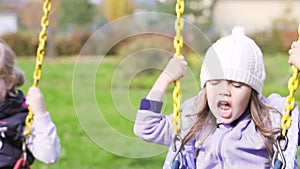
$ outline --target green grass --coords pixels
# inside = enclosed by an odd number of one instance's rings
[[[144,169],[161,168],[163,164],[167,147],[160,146],[139,140],[133,133],[133,126],[140,99],[145,96],[158,75],[159,71],[149,77],[146,72],[141,72],[136,75],[123,76],[125,69],[118,72],[121,59],[116,57],[107,57],[102,60],[100,56],[99,58],[94,58],[80,59],[77,63],[75,58],[60,58],[50,59],[46,58],[43,67],[42,78],[39,86],[44,93],[47,108],[51,116],[57,127],[61,142],[61,158],[56,164],[50,165],[46,165],[36,161],[32,167],[34,169],[59,169],[63,168],[82,169],[97,169],[101,168],[110,169],[116,168],[121,169]],[[267,95],[273,92],[277,92],[283,95],[287,95],[287,80],[289,76],[289,71],[287,63],[287,56],[281,55],[265,56],[267,76],[263,94]],[[183,79],[182,86],[183,100],[196,94],[199,90],[199,76],[200,62],[191,64],[191,70],[186,78]],[[26,72],[27,82],[22,88],[25,93],[32,83],[32,76],[35,60],[26,58],[18,58],[17,65]],[[171,96],[172,88],[171,86],[165,99],[164,111],[167,113],[172,111],[172,101]],[[300,99],[299,93],[295,93],[298,101]],[[137,158],[141,156],[145,158]]]

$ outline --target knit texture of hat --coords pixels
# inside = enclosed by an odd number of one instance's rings
[[[208,80],[229,80],[243,83],[248,85],[259,93],[261,93],[266,74],[265,75],[265,71],[262,52],[255,42],[251,39],[245,35],[245,29],[242,27],[234,27],[231,35],[224,37],[220,39],[209,48],[205,56],[201,70],[200,76],[201,86],[203,88]]]

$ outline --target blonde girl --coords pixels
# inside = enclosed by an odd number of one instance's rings
[[[26,99],[22,91],[17,88],[22,86],[25,80],[23,72],[19,69],[15,67],[15,54],[7,44],[2,40],[0,40],[0,168],[13,168],[17,160],[22,156],[22,142],[24,138],[25,120],[28,113],[28,106],[29,104],[34,114],[34,121],[31,129],[32,133],[28,139],[27,163],[32,164],[35,158],[45,163],[55,163],[58,159],[60,155],[60,143],[55,124],[51,120],[50,115],[46,110],[43,94],[41,92],[38,87],[31,87],[28,92]]]

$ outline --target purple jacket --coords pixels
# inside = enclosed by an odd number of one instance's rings
[[[270,164],[267,164],[268,160],[268,154],[260,133],[257,129],[247,110],[240,118],[236,120],[234,124],[218,124],[213,132],[207,137],[203,136],[208,132],[204,128],[198,136],[190,140],[183,148],[183,165],[189,169],[212,169],[227,168],[225,169],[246,168],[252,169],[271,168]],[[163,168],[168,169],[170,168],[174,154],[170,145],[173,138],[173,114],[166,116],[161,114],[162,102],[153,101],[142,98],[140,108],[137,114],[134,130],[135,134],[146,141],[170,146]],[[299,133],[299,126],[298,105],[292,112],[292,124],[287,134],[289,141],[288,146],[284,153],[286,160],[286,169],[294,169],[298,168],[297,159],[297,153]],[[181,137],[183,138],[189,131],[194,122],[194,117],[188,115],[196,111],[197,104],[196,102],[198,95],[184,102],[181,108],[182,109],[181,116],[182,124]],[[261,100],[267,104],[276,108],[282,113],[284,109],[285,99],[277,94],[272,94],[267,99],[261,96]],[[275,113],[270,113],[273,127],[280,127],[281,117]]]

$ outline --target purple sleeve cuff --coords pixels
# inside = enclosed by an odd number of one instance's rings
[[[298,113],[298,146],[300,146],[300,113]]]
[[[144,97],[141,101],[140,106],[140,110],[147,110],[152,111],[156,113],[161,113],[161,109],[162,109],[163,102],[157,101],[149,100],[145,98]]]

